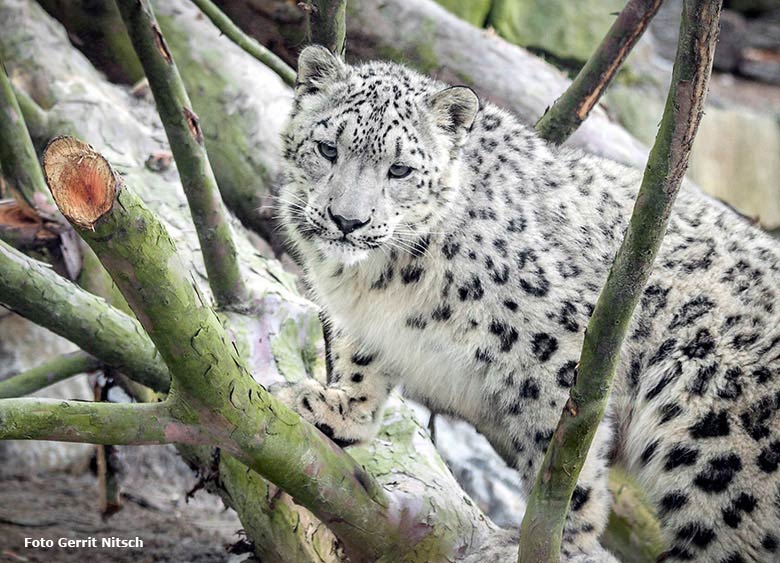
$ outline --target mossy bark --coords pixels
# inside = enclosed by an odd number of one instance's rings
[[[0,381],[0,399],[21,397],[40,390],[48,386],[78,374],[94,371],[100,368],[104,364],[90,355],[81,351],[71,353],[56,357],[32,369]]]
[[[253,38],[247,35],[235,24],[210,0],[193,0],[193,2],[227,37],[246,52],[270,68],[289,86],[295,86],[296,72],[276,55]]]
[[[143,67],[151,89],[176,162],[200,243],[210,285],[216,301],[221,308],[229,308],[243,305],[249,296],[240,270],[232,231],[207,154],[199,118],[195,113],[170,50],[156,20],[148,0],[117,0],[117,4],[134,48]]]
[[[138,382],[158,390],[167,390],[169,380],[168,371],[151,342],[135,319],[108,306],[102,299],[83,290],[69,282],[41,263],[33,260],[0,241],[0,303],[23,316],[72,341],[84,350],[122,371],[132,375]]]
[[[18,102],[4,66],[0,58],[0,161],[3,175],[9,183],[12,190],[32,208],[38,207],[37,199],[43,203],[50,203],[50,197],[46,189],[46,185],[38,163],[37,157]]]
[[[289,109],[291,95],[280,79],[261,62],[247,58],[241,48],[222,35],[221,31],[200,15],[200,11],[191,3],[172,0],[155,0],[154,7],[158,22],[182,76],[187,91],[192,93],[193,110],[199,117],[207,151],[223,200],[244,225],[258,233],[270,243],[276,254],[282,254],[283,246],[280,230],[276,227],[270,195],[279,173],[278,159],[274,158],[280,143],[277,132]],[[80,41],[78,45],[103,71],[110,72],[111,64],[129,61],[123,72],[136,76],[134,65],[140,66],[117,9],[108,1],[98,20],[94,19],[91,6],[81,0],[63,0],[56,2],[45,1],[44,6]],[[116,30],[111,40],[122,45],[112,47],[113,52],[129,52],[133,57],[118,57],[104,69],[100,43],[92,43],[93,25],[101,29]],[[288,7],[282,6],[274,12],[285,12]],[[290,81],[290,71],[286,71],[284,79]]]
[[[195,440],[217,446],[284,490],[309,510],[335,533],[351,561],[393,560],[397,555],[409,561],[421,561],[453,553],[459,537],[452,533],[452,524],[466,508],[460,501],[452,505],[452,513],[444,509],[445,503],[432,501],[439,489],[433,486],[420,503],[418,495],[411,499],[403,489],[391,496],[366,469],[276,400],[252,379],[236,347],[231,343],[223,325],[192,284],[166,229],[133,193],[121,187],[115,174],[104,171],[82,170],[78,174],[105,179],[108,187],[86,189],[79,183],[74,190],[67,183],[68,176],[52,168],[61,166],[65,154],[74,167],[107,167],[107,163],[89,147],[81,143],[82,153],[72,148],[79,142],[65,138],[54,141],[46,150],[44,166],[56,203],[104,264],[167,363],[172,374],[172,387],[166,403],[173,420],[187,428],[197,428],[200,438],[185,434],[185,444]],[[420,445],[401,447],[396,439],[392,449],[393,469],[389,476],[396,486],[407,486],[397,473],[406,465],[416,470],[408,476],[426,483],[425,465],[403,459],[419,455]],[[115,202],[109,209],[91,203],[104,200],[104,190],[115,194]],[[447,471],[440,462],[429,471]],[[166,433],[168,440],[179,441],[173,431]],[[495,530],[487,526],[481,534],[486,535]],[[466,522],[474,523],[475,512]]]
[[[0,440],[18,439],[29,440],[40,439],[111,445],[134,444],[169,444],[174,436],[178,442],[197,442],[200,438],[198,429],[184,424],[172,418],[167,405],[162,403],[143,404],[127,403],[100,403],[30,398],[15,398],[0,400]]]
[[[89,64],[70,47],[63,32],[43,17],[33,2],[24,1],[20,3],[0,2],[0,17],[9,24],[0,34],[0,50],[15,46],[13,63],[24,85],[27,74],[34,72],[35,82],[51,86],[45,93],[48,120],[53,131],[79,132],[107,151],[120,166],[125,180],[138,188],[145,202],[161,217],[167,229],[176,234],[177,255],[193,284],[200,286],[204,276],[202,263],[198,258],[194,230],[182,207],[183,197],[172,172],[151,171],[142,165],[148,153],[167,149],[156,142],[163,137],[150,108],[104,82]],[[386,423],[395,430],[367,448],[369,454],[361,457],[368,473],[376,473],[392,502],[387,510],[400,516],[393,525],[402,527],[402,548],[387,550],[386,557],[399,557],[424,549],[407,560],[428,561],[426,554],[464,555],[507,535],[497,530],[463,494],[420,428],[408,423],[413,448],[395,446],[403,436],[392,423],[400,416],[411,417],[407,408],[397,404],[388,409]],[[282,374],[291,377],[303,377],[320,362],[314,350],[320,349],[316,309],[295,294],[292,278],[274,261],[261,259],[240,235],[237,249],[247,269],[249,285],[258,297],[252,300],[252,309],[262,311],[261,317],[228,312],[219,316],[255,376],[265,381],[278,381]],[[276,505],[259,502],[236,503],[249,537],[262,538],[264,542],[286,537],[285,533],[271,534],[255,528]],[[252,498],[236,472],[225,471],[216,485],[219,489],[235,486],[234,497]],[[189,30],[204,24],[195,11],[182,5],[178,15],[181,28]],[[310,530],[327,529],[299,505],[288,499],[290,510],[303,513],[300,520],[312,522]],[[254,94],[265,105],[279,93],[260,89]],[[318,539],[323,548],[319,553],[326,560],[334,560],[336,551],[326,551],[327,540]],[[274,110],[273,135],[277,133],[284,110]],[[301,461],[288,452],[284,463],[294,467]],[[376,546],[371,535],[371,543],[361,544],[361,549],[375,553]],[[328,445],[329,454],[342,460],[343,452]],[[56,61],[44,55],[54,49],[63,55]],[[252,433],[263,429],[249,421]],[[411,472],[392,470],[401,466],[411,467]],[[353,510],[359,509],[353,497],[348,499]],[[286,546],[277,544],[275,551],[282,554]],[[247,66],[256,62],[242,54]],[[323,440],[315,430],[310,439]],[[69,103],[73,98],[82,101],[78,104]],[[273,161],[273,151],[265,156]],[[283,99],[289,105],[289,92]],[[295,479],[294,470],[287,478]]]
[[[666,229],[669,216],[687,166],[691,146],[701,117],[711,71],[721,5],[720,0],[684,0],[679,42],[672,81],[658,135],[652,149],[628,228],[588,325],[578,367],[578,376],[535,481],[522,524],[519,563],[558,563],[562,531],[572,494],[593,438],[604,414],[622,343],[635,307],[650,273]]]
[[[70,0],[41,0],[37,2],[49,13],[60,20],[70,30],[80,30],[85,33],[80,38],[80,42],[92,62],[105,73],[112,82],[134,84],[144,77],[144,72],[140,62],[133,49],[125,30],[114,1]]]
[[[346,26],[346,12],[347,0],[309,0],[307,7],[307,24],[309,43],[321,45],[343,58],[345,54]]]

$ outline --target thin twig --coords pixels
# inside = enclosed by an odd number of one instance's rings
[[[104,521],[123,508],[121,500],[121,464],[117,455],[116,446],[107,444],[97,444],[95,448],[98,482],[99,511]],[[103,376],[95,378],[93,386],[94,402],[110,402],[109,397],[110,390],[115,386],[113,370],[107,367],[103,372]]]
[[[294,86],[296,78],[296,72],[280,58],[256,40],[246,34],[225,14],[210,0],[192,0],[195,5],[208,17],[221,32],[247,53],[264,64],[272,70],[289,86]]]
[[[664,235],[671,210],[687,167],[691,147],[702,113],[708,86],[718,28],[721,0],[684,0],[680,36],[671,84],[658,134],[651,152],[626,235],[618,252],[587,328],[580,358],[578,376],[535,481],[522,524],[519,563],[558,563],[562,531],[572,494],[593,438],[604,414],[622,343],[636,304],[653,267],[654,261]]]
[[[72,353],[61,355],[29,370],[10,377],[0,382],[0,399],[21,397],[37,391],[76,375],[97,370],[101,367],[102,362],[83,351],[77,351]]]
[[[567,89],[554,103],[537,122],[535,127],[540,136],[552,143],[561,144],[570,136],[589,115],[613,79],[623,62],[642,35],[661,5],[662,0],[629,0],[596,50]]]
[[[206,151],[198,117],[192,109],[192,105],[170,51],[155,18],[149,0],[116,0],[130,38],[147,77],[176,162],[201,246],[210,286],[218,306],[226,309],[244,307],[248,299],[248,291],[240,271],[233,234]]]

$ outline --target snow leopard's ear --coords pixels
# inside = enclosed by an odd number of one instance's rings
[[[447,88],[432,95],[426,101],[433,114],[436,125],[455,137],[456,142],[460,142],[472,126],[480,106],[479,98],[471,88],[464,86],[456,86]]]
[[[305,48],[300,54],[298,60],[298,70],[295,89],[298,96],[314,93],[335,82],[347,78],[347,68],[344,62],[325,47],[317,45],[313,45]]]

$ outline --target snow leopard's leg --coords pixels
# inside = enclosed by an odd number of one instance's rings
[[[561,551],[561,563],[618,563],[617,559],[601,546],[599,539],[606,527],[612,501],[612,496],[608,489],[608,461],[612,432],[610,422],[606,419],[598,429],[573,493],[568,514],[563,532]]]
[[[377,354],[358,345],[341,332],[333,330],[329,338],[327,384],[312,378],[274,390],[275,395],[335,442],[342,447],[352,444],[371,440],[379,427],[384,403],[398,380],[378,368]]]
[[[560,563],[618,563],[617,559],[601,546],[599,539],[606,526],[612,500],[608,487],[608,463],[612,435],[611,422],[605,419],[597,431],[572,496],[568,514],[563,528]],[[523,429],[523,435],[533,438],[532,442],[515,439],[516,457],[515,467],[520,471],[529,492],[541,464],[549,441],[541,439],[540,435]],[[514,428],[513,433],[516,437],[521,428]]]

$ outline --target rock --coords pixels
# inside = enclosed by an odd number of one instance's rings
[[[738,69],[742,75],[772,84],[780,85],[780,8],[759,18],[747,21],[747,27],[744,37],[744,44]]]
[[[780,228],[780,121],[777,116],[762,114],[747,108],[734,106],[721,108],[709,106],[701,123],[693,148],[690,163],[690,177],[710,194],[724,201],[766,229]]]
[[[512,529],[519,528],[526,508],[525,497],[522,491],[522,479],[517,471],[507,466],[503,459],[499,456],[485,438],[469,423],[438,414],[435,419],[435,441],[436,448],[465,492],[493,522],[502,527]],[[412,401],[408,401],[420,425],[428,425],[430,418],[430,411],[421,405]]]
[[[780,51],[780,8],[759,18],[747,20],[748,33],[745,36],[746,47],[750,48],[774,51]]]
[[[722,200],[766,229],[780,228],[780,92],[775,88],[726,76],[713,77],[710,96],[690,157],[689,178],[695,182],[707,193]],[[652,88],[627,85],[616,85],[607,96],[608,107],[624,126],[643,142],[652,145],[663,110],[663,92]],[[723,92],[728,92],[730,97],[725,99]]]
[[[741,75],[771,84],[780,85],[780,51],[772,51],[756,49],[749,49],[743,52],[742,59],[739,64],[738,69]]]
[[[564,0],[495,0],[487,22],[503,37],[516,44],[551,54],[560,59],[571,60],[581,63],[586,61],[598,45],[614,21],[616,15],[623,7],[626,2],[619,0],[582,0],[575,2]]]
[[[728,10],[723,10],[720,21],[720,32],[714,60],[714,69],[725,72],[733,72],[737,69],[742,57],[742,51],[744,47],[745,35],[747,28],[747,23],[742,15],[736,12]]]
[[[435,424],[436,428],[436,446],[458,482],[484,513],[488,515],[499,526],[512,529],[518,529],[525,512],[525,499],[521,491],[522,479],[517,471],[507,466],[484,437],[466,422],[437,415]]]
[[[471,0],[467,2],[460,0],[435,0],[442,6],[462,19],[478,27],[483,27],[491,8],[492,0]]]
[[[754,16],[770,10],[780,8],[780,0],[730,0],[726,3],[729,9]]]

